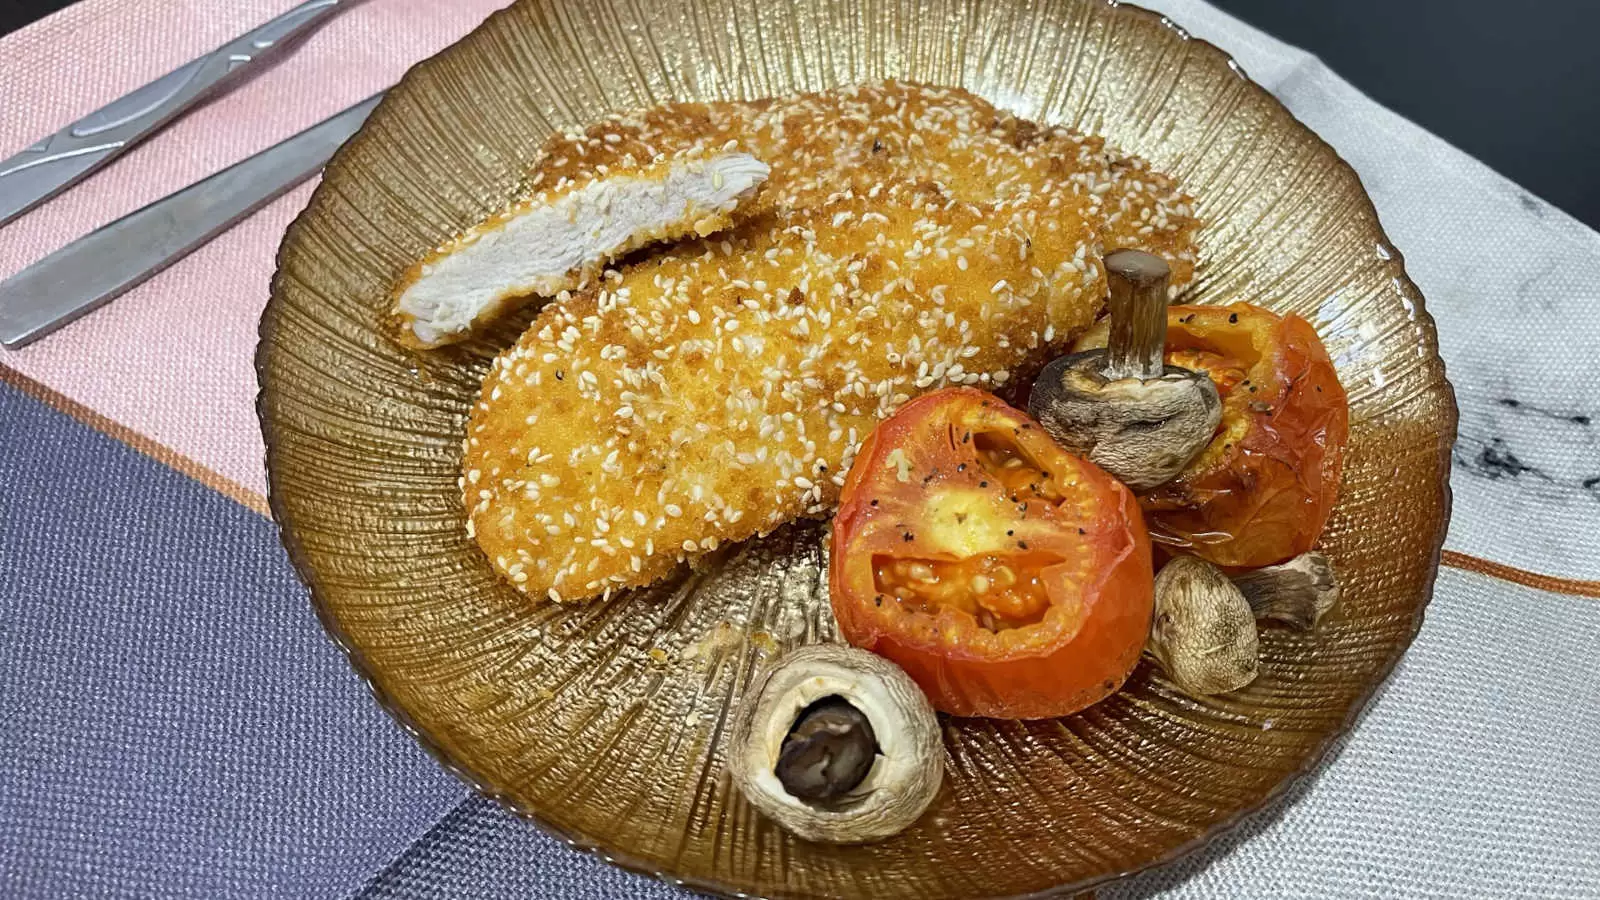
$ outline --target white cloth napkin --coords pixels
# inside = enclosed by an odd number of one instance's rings
[[[1270,90],[1356,169],[1438,325],[1442,353],[1461,408],[1461,424],[1454,471],[1455,513],[1446,547],[1519,568],[1572,579],[1600,580],[1600,355],[1595,352],[1600,336],[1600,235],[1453,147],[1365,96],[1309,54],[1274,39],[1199,0],[1149,0],[1146,4],[1232,54],[1252,78]]]
[[[1600,598],[1523,587],[1473,572],[1444,568],[1420,637],[1352,734],[1313,777],[1292,789],[1289,799],[1198,855],[1102,892],[1102,897],[1600,897],[1600,669],[1593,654],[1600,636]],[[1286,45],[1197,0],[1151,0],[1146,4],[1227,51],[1356,168],[1438,325],[1443,355],[1462,413],[1452,478],[1456,507],[1446,548],[1527,571],[1590,582],[1600,577],[1600,322],[1600,236],[1448,144],[1366,97],[1308,53]]]

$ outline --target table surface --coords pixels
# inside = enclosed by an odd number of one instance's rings
[[[1336,3],[1285,3],[1280,0],[1213,0],[1217,6],[1287,42],[1310,51],[1368,95],[1473,155],[1515,182],[1595,228],[1600,228],[1600,168],[1591,164],[1600,154],[1600,72],[1600,55],[1591,52],[1595,34],[1600,33],[1600,4],[1585,0],[1540,0],[1536,16],[1506,3],[1487,0],[1342,0]],[[0,35],[67,5],[71,0],[0,0]]]
[[[303,185],[107,308],[20,353],[0,350],[0,897],[223,896],[676,900],[684,894],[570,851],[440,769],[379,709],[323,633],[265,515],[250,352],[277,241],[310,192]],[[1592,212],[1543,185],[1541,176],[1580,193],[1584,144],[1558,143],[1574,165],[1513,168],[1434,118],[1448,102],[1413,109],[1397,98],[1428,83],[1472,114],[1482,74],[1452,37],[1413,34],[1435,7],[1421,0],[1378,21],[1364,0],[1309,11],[1218,0],[1327,58],[1355,87],[1295,49],[1231,20],[1204,0],[1141,0],[1230,50],[1250,73],[1342,154],[1360,174],[1433,315],[1462,416],[1452,475],[1456,509],[1426,627],[1355,727],[1312,776],[1203,851],[1100,892],[1100,900],[1213,900],[1224,897],[1600,897],[1600,704],[1600,537],[1592,526],[1600,494],[1600,327],[1590,299],[1600,295],[1600,236],[1359,93],[1362,88],[1579,213]],[[175,122],[168,132],[41,211],[8,226],[0,243],[0,276],[103,223],[345,106],[464,33],[505,0],[372,0],[334,19],[292,62]],[[100,0],[11,40],[0,57],[0,118],[15,143],[198,53],[294,0]],[[1476,39],[1539,64],[1491,114],[1570,128],[1554,90],[1596,83],[1595,63],[1559,58],[1552,48],[1588,37],[1580,10],[1561,20],[1548,2],[1539,23],[1483,21]],[[1329,47],[1337,34],[1382,26],[1388,44],[1369,34],[1351,63]],[[0,30],[54,3],[0,0]],[[1358,65],[1364,53],[1429,75]]]

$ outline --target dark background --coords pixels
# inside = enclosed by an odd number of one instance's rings
[[[1600,229],[1600,0],[1243,0],[1211,0],[1230,13],[1316,55],[1367,94],[1467,151],[1533,192]],[[65,0],[0,0],[0,34],[68,4]]]

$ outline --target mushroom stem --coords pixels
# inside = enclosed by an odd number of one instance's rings
[[[1106,375],[1112,380],[1128,378],[1151,380],[1163,375],[1167,325],[1169,266],[1158,256],[1139,250],[1119,249],[1104,257],[1110,290],[1109,303],[1110,326]]]
[[[1314,627],[1324,614],[1336,604],[1341,592],[1329,560],[1320,553],[1307,552],[1285,563],[1248,572],[1233,578],[1234,583],[1244,595],[1257,619],[1277,621],[1297,630],[1305,630]]]
[[[836,800],[854,790],[866,776],[878,751],[870,720],[844,698],[834,695],[814,702],[801,713],[782,743],[775,773],[789,794],[805,801],[824,802]]]

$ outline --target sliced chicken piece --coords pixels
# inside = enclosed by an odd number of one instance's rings
[[[612,168],[578,183],[564,178],[556,186],[517,203],[451,241],[411,268],[397,289],[394,310],[405,342],[421,348],[439,347],[463,339],[476,326],[522,305],[530,297],[551,297],[584,284],[606,264],[651,243],[712,234],[732,225],[734,212],[758,193],[769,172],[768,166],[748,153],[687,151],[638,167]]]
[[[1090,206],[1088,218],[1104,249],[1137,248],[1163,256],[1172,268],[1172,285],[1182,288],[1194,276],[1196,219],[1192,202],[1173,178],[1107,145],[1102,138],[1020,118],[963,89],[891,80],[760,100],[669,104],[619,114],[579,131],[551,136],[530,173],[534,185],[581,179],[602,168],[618,169],[692,146],[723,147],[727,142],[772,164],[771,176],[741,217],[748,218],[772,209],[810,209],[840,196],[869,193],[879,182],[934,182],[958,201],[989,202],[1021,195],[1069,173],[1078,176]]]

